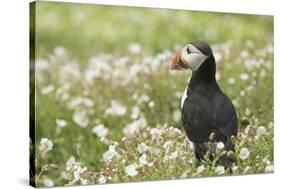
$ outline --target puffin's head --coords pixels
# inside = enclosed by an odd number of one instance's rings
[[[211,49],[209,45],[205,42],[192,42],[188,44],[183,48],[178,50],[172,61],[171,69],[174,70],[182,70],[189,69],[189,67],[192,71],[196,71],[208,58],[213,56],[212,50]]]

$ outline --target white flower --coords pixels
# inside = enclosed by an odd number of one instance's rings
[[[149,109],[150,108],[153,108],[155,105],[154,101],[150,101],[148,104]]]
[[[67,124],[65,120],[61,119],[56,119],[56,125],[59,127],[65,127]]]
[[[160,136],[161,138],[162,132],[160,129],[156,128],[152,128],[150,131],[150,135],[151,133],[152,140],[158,139]]]
[[[249,108],[246,108],[245,112],[246,116],[250,116],[251,112]]]
[[[256,131],[256,134],[257,138],[258,138],[267,133],[267,131],[265,127],[263,126],[259,126]]]
[[[108,150],[104,153],[103,154],[103,160],[106,162],[110,162],[117,154],[118,156],[118,154],[115,149],[116,149],[116,145],[110,145]]]
[[[72,157],[74,156],[70,157],[66,163],[66,171],[74,170],[73,169],[76,164],[76,161],[74,157]]]
[[[247,50],[243,50],[240,52],[240,56],[243,58],[247,58],[249,56],[249,52]]]
[[[71,62],[69,63],[64,65],[60,68],[60,72],[59,74],[60,78],[58,79],[62,82],[66,82],[75,80],[80,79],[81,73],[79,69],[79,67],[77,63]]]
[[[102,77],[106,80],[107,79],[110,77],[111,77],[111,73],[112,69],[110,64],[108,64],[109,58],[108,60],[108,55],[104,55],[104,54],[102,55],[93,57],[90,59],[90,63],[88,68],[87,70],[91,72],[89,78],[92,77],[92,79]]]
[[[132,108],[131,119],[137,119],[138,118],[140,114],[140,110],[139,106],[135,106]]]
[[[179,128],[170,127],[167,132],[167,135],[172,138],[174,138],[180,135],[181,134],[181,130],[177,129]]]
[[[221,150],[224,149],[224,143],[222,142],[218,142],[216,148]]]
[[[129,52],[133,54],[139,54],[141,51],[141,45],[138,43],[131,43],[128,48]]]
[[[96,134],[97,136],[101,138],[101,137],[105,137],[108,133],[108,128],[104,127],[104,125],[102,124],[100,124],[98,125],[92,129],[92,132]]]
[[[181,119],[181,112],[178,110],[177,110],[173,112],[173,121],[175,122],[179,122]]]
[[[240,151],[239,157],[241,157],[239,158],[243,160],[247,159],[250,154],[249,150],[245,147],[243,147]]]
[[[258,67],[259,65],[258,61],[254,59],[248,59],[244,61],[244,64],[247,68],[252,69],[255,67]]]
[[[152,162],[150,162],[147,164],[149,168],[150,167],[151,167],[155,164]]]
[[[51,150],[52,150],[53,145],[52,141],[46,138],[42,138],[40,142],[40,145],[39,150],[43,153],[47,152]]]
[[[274,125],[272,121],[271,120],[268,124],[268,128],[273,128]]]
[[[151,148],[151,152],[156,155],[158,155],[162,152],[161,151],[159,148],[155,147],[152,147],[154,148]]]
[[[108,115],[118,116],[122,116],[125,115],[126,111],[127,111],[125,107],[118,102],[114,100],[111,101],[111,106],[105,110],[105,114]]]
[[[193,164],[194,160],[193,162],[193,159],[189,159],[187,162],[190,164]]]
[[[65,171],[61,171],[60,176],[62,178],[65,180],[70,180],[69,174]]]
[[[204,165],[200,165],[197,170],[198,175],[199,174],[204,172],[205,170],[205,166]]]
[[[86,84],[91,85],[94,83],[94,80],[97,76],[98,78],[100,74],[100,70],[88,69],[87,68],[84,72],[84,79],[86,83]]]
[[[69,171],[73,173],[74,180],[72,181],[75,182],[80,181],[82,185],[83,184],[87,184],[88,182],[87,180],[82,178],[81,175],[83,173],[87,170],[87,167],[82,168],[79,164],[78,161],[77,163],[75,159],[72,155],[72,157],[70,157],[66,163],[66,171]]]
[[[170,154],[169,158],[170,160],[175,159],[178,157],[178,151],[174,151],[174,152]]]
[[[134,64],[130,67],[127,75],[128,79],[131,79],[129,80],[133,79],[137,79],[137,75],[140,71],[141,73],[142,67],[137,63]]]
[[[68,108],[73,109],[80,105],[83,101],[83,97],[79,96],[77,97],[76,97],[70,100],[68,104]]]
[[[107,180],[105,176],[101,175],[98,180],[98,183],[101,184],[105,184]]]
[[[180,91],[176,91],[175,94],[176,97],[178,98],[182,97],[182,92]]]
[[[149,148],[145,143],[141,142],[143,143],[139,144],[138,143],[137,150],[140,154],[142,154],[150,150],[150,146]]]
[[[44,186],[49,187],[53,187],[54,186],[54,182],[50,179],[49,178],[45,178],[43,181]]]
[[[131,59],[127,56],[123,56],[118,58],[113,62],[115,64],[113,65],[120,66],[126,66],[127,64],[130,60]]]
[[[54,54],[59,57],[63,57],[62,58],[66,56],[67,54],[66,49],[64,47],[58,46],[54,48]]]
[[[245,45],[250,48],[253,48],[255,44],[254,43],[252,40],[248,39],[245,41]]]
[[[246,166],[243,172],[243,174],[249,174],[250,173],[252,168],[250,166]]]
[[[137,149],[137,151],[141,154],[146,152],[150,150],[150,146],[149,148],[145,143],[142,142],[141,144],[138,144]]]
[[[274,171],[274,165],[267,165],[265,168],[265,173],[273,173]]]
[[[240,91],[240,96],[245,96],[245,91],[243,90]]]
[[[140,104],[148,102],[150,100],[149,96],[148,96],[145,94],[142,95],[138,98],[137,103]]]
[[[46,95],[54,91],[55,87],[54,85],[49,85],[41,89],[41,94]]]
[[[232,78],[230,78],[227,80],[230,85],[236,84],[235,83],[235,79],[231,77]]]
[[[82,179],[81,176],[81,174],[85,172],[87,169],[86,167],[82,168],[78,165],[77,166],[76,164],[75,169],[73,172],[74,179],[77,180],[77,181]]]
[[[47,71],[50,65],[50,62],[49,64],[48,60],[39,58],[39,59],[36,60],[35,65],[35,73],[46,71]]]
[[[84,105],[86,107],[91,108],[94,104],[93,100],[89,98],[85,98],[80,96],[78,96],[74,98],[70,101],[69,100],[68,107],[68,108],[73,109],[81,105]]]
[[[184,179],[188,177],[187,173],[185,172],[179,177],[182,179]]]
[[[223,166],[217,166],[215,170],[215,172],[217,175],[221,175],[225,173],[225,170]]]
[[[123,130],[123,133],[128,136],[134,135],[136,133],[140,132],[140,130],[141,130],[147,126],[147,123],[145,118],[143,117],[141,117],[137,120],[135,120],[131,123],[130,123],[127,125],[126,126]]]
[[[85,185],[89,184],[88,180],[81,178],[80,177],[80,181],[81,185]]]
[[[232,167],[232,171],[235,173],[237,173],[239,167],[236,165]]]
[[[133,93],[132,98],[134,100],[136,100],[138,98],[138,94],[137,93]]]
[[[138,171],[136,170],[138,166],[136,163],[134,163],[130,165],[125,168],[125,171],[127,175],[133,177],[137,175],[138,173]]]
[[[139,158],[140,165],[143,166],[147,164],[148,162],[147,161],[147,157],[145,153]]]
[[[94,104],[93,100],[89,98],[83,98],[83,104],[87,107],[91,108]]]
[[[244,89],[248,92],[249,92],[253,91],[255,87],[254,84],[251,84],[249,85]]]
[[[165,149],[169,149],[173,144],[173,141],[169,140],[167,141],[163,144],[163,148]]]
[[[243,73],[240,75],[240,79],[243,80],[248,80],[249,77],[247,73]]]
[[[75,169],[73,173],[74,178],[76,181],[80,180],[81,176],[80,178],[80,171],[76,169]]]
[[[78,111],[74,112],[74,113],[72,117],[73,121],[79,126],[84,128],[88,126],[90,120],[89,119],[87,116],[87,115],[85,111]]]
[[[266,158],[263,158],[262,162],[266,164],[266,165],[270,165],[271,163],[269,159],[268,161],[268,157],[264,157]]]

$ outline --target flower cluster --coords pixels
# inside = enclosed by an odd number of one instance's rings
[[[270,173],[274,171],[273,152],[273,104],[272,100],[273,90],[271,85],[273,69],[272,57],[273,53],[271,41],[262,48],[253,48],[252,42],[247,41],[243,50],[238,50],[229,42],[212,45],[217,63],[217,70],[216,77],[219,84],[232,100],[239,116],[239,131],[237,136],[234,140],[236,150],[232,154],[236,160],[232,170],[226,168],[209,160],[207,155],[204,161],[198,162],[194,156],[193,147],[182,128],[181,123],[180,100],[186,84],[186,79],[189,73],[169,71],[172,54],[172,50],[166,50],[157,54],[148,56],[144,55],[142,46],[136,42],[128,46],[128,54],[98,54],[93,56],[87,61],[81,63],[74,58],[62,47],[56,47],[53,53],[46,57],[37,59],[35,64],[36,74],[37,106],[42,104],[47,105],[49,109],[38,108],[37,118],[40,122],[39,128],[46,131],[46,136],[42,136],[38,149],[41,155],[38,167],[42,167],[42,174],[36,177],[39,185],[50,187],[58,184],[65,185],[104,183],[201,177],[205,176],[262,173]],[[221,142],[210,143],[210,153],[214,153],[216,158],[224,153],[225,144]],[[57,163],[57,171],[53,173],[49,166],[48,162]],[[52,150],[54,141],[57,150]]]

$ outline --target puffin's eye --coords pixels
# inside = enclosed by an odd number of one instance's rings
[[[188,46],[187,51],[187,53],[190,54],[190,50]]]

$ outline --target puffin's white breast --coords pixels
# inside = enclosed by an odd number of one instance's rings
[[[181,101],[181,109],[182,109],[186,98],[188,97],[187,94],[187,86],[182,96]]]

